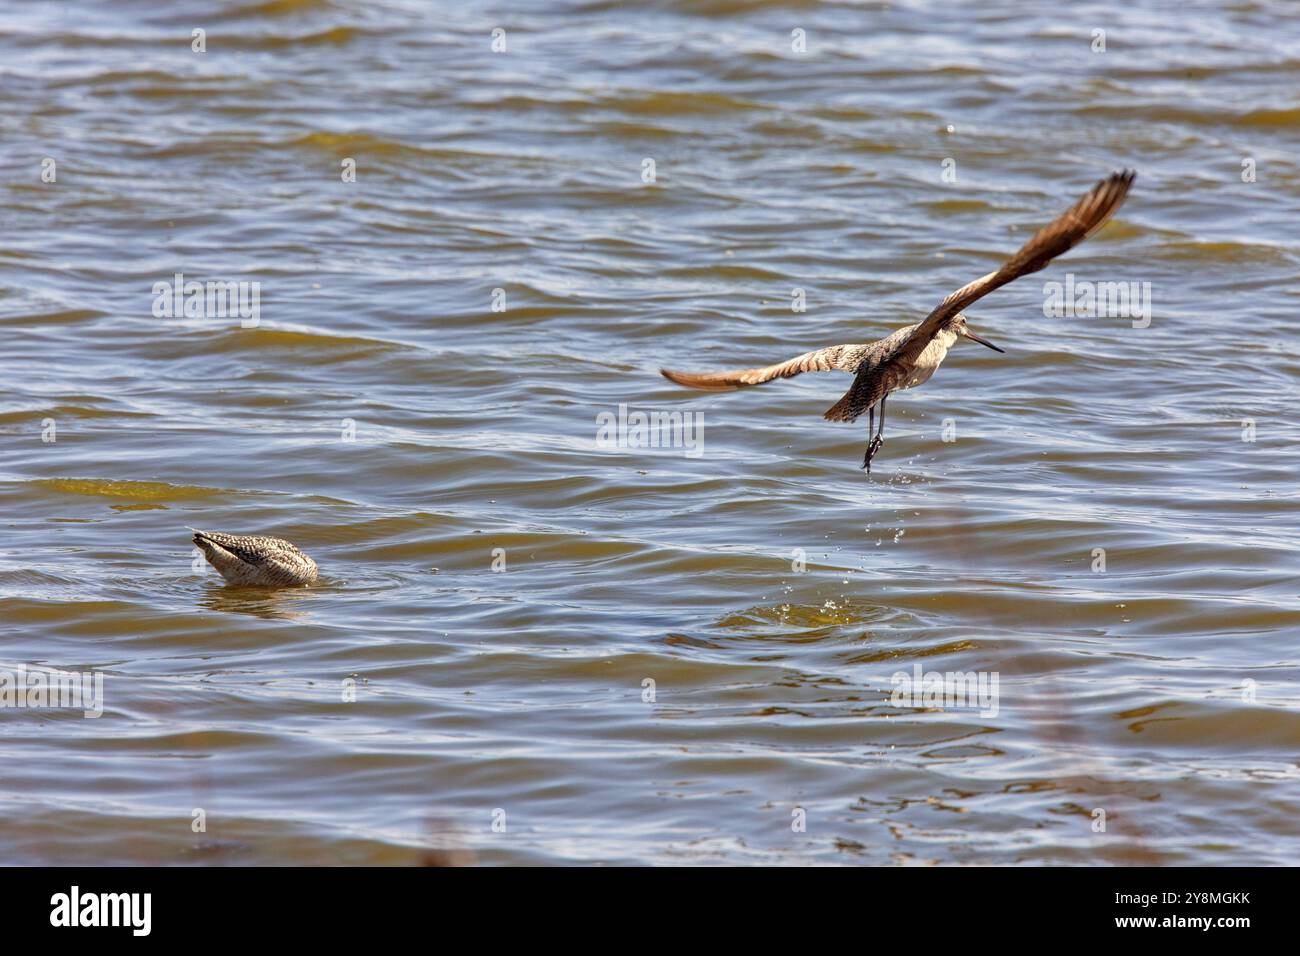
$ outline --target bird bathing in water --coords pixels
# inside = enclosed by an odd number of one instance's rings
[[[318,579],[318,568],[315,562],[290,542],[278,538],[266,536],[237,535],[191,529],[193,533],[193,542],[203,553],[207,561],[232,585],[263,587],[294,587],[312,584]]]
[[[874,343],[833,345],[771,366],[733,371],[689,372],[660,369],[662,375],[675,383],[704,390],[730,390],[814,371],[845,371],[856,375],[847,393],[822,416],[829,421],[850,422],[869,412],[869,441],[862,467],[869,475],[871,462],[883,442],[885,400],[891,393],[926,383],[960,336],[1002,353],[1002,349],[971,332],[963,310],[992,291],[1022,276],[1042,269],[1055,258],[1096,233],[1122,204],[1137,173],[1130,170],[1112,173],[1056,219],[1036,233],[998,269],[952,292],[920,323],[900,329]],[[874,424],[876,408],[880,413],[879,429]]]

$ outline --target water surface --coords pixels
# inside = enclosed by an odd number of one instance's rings
[[[104,673],[104,716],[61,710],[0,710],[0,860],[11,863],[1237,864],[1295,864],[1300,772],[1296,278],[1300,263],[1300,28],[1287,5],[1267,3],[803,3],[672,0],[625,9],[616,3],[209,3],[0,5],[0,521],[0,662]],[[692,393],[659,379],[656,369],[764,365],[821,345],[869,340],[917,320],[1118,165],[1140,170],[1130,201],[1097,239],[970,309],[972,325],[1008,354],[961,343],[930,384],[890,402],[887,439],[870,481],[858,470],[866,429],[820,420],[849,382],[818,374],[735,394]],[[187,527],[287,536],[319,560],[322,586],[273,594],[233,590],[193,562]],[[188,279],[260,282],[260,322],[153,315],[154,283]],[[1044,317],[1044,281],[1150,282],[1150,327],[1119,317]],[[704,415],[703,453],[599,445],[598,418],[620,408]],[[915,668],[998,675],[998,709],[892,707],[892,676]]]

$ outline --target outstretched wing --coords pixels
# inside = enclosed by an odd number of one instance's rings
[[[826,419],[834,421],[852,421],[869,408],[899,382],[947,321],[984,296],[1024,275],[1041,270],[1055,258],[1091,236],[1103,226],[1123,203],[1136,175],[1135,170],[1113,172],[1061,215],[1037,232],[999,269],[969,283],[950,294],[893,350],[875,363],[863,366],[848,393],[824,414]]]
[[[741,370],[694,373],[661,369],[661,374],[669,380],[679,384],[699,389],[720,391],[761,384],[777,378],[789,378],[805,372],[844,369],[841,363],[849,346],[837,345],[823,349],[809,352],[785,362],[765,367]]]

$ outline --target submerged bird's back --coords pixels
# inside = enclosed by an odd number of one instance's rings
[[[314,583],[318,576],[318,567],[314,561],[291,543],[282,539],[266,536],[236,535],[217,532],[206,532],[194,530],[193,542],[203,553],[208,562],[231,584],[249,586],[282,587],[300,586]]]

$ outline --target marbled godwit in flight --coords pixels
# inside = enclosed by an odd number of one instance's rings
[[[193,543],[201,549],[207,560],[230,584],[247,586],[280,587],[300,586],[314,583],[319,575],[316,563],[290,542],[275,537],[239,535],[192,530]]]
[[[862,466],[869,474],[871,462],[883,441],[885,400],[892,392],[920,385],[931,377],[959,336],[968,338],[1002,353],[1003,350],[971,332],[962,310],[996,289],[1024,275],[1043,269],[1047,264],[1100,229],[1123,202],[1137,173],[1131,170],[1112,173],[1056,219],[1036,233],[1002,267],[950,293],[921,323],[903,328],[874,343],[837,345],[809,352],[779,364],[743,370],[695,373],[661,369],[661,374],[679,384],[706,390],[730,390],[813,371],[840,370],[857,375],[847,393],[823,415],[826,420],[852,422],[868,411],[870,440]],[[876,431],[874,421],[876,407],[880,409],[880,427]]]

